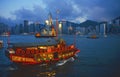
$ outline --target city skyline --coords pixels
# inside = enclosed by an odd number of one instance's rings
[[[120,2],[119,0],[111,0],[107,1],[101,0],[94,0],[90,1],[86,0],[73,0],[75,1],[67,0],[62,0],[58,2],[57,0],[50,0],[52,1],[44,0],[10,0],[1,0],[0,4],[1,8],[0,17],[0,21],[9,22],[14,21],[15,23],[20,22],[24,20],[35,21],[39,21],[43,23],[47,18],[49,12],[51,12],[53,15],[53,19],[55,19],[57,15],[56,14],[56,10],[60,9],[60,12],[58,16],[60,20],[65,19],[63,20],[68,20],[74,22],[80,23],[86,21],[88,19],[99,21],[109,21],[114,18],[119,16],[120,12],[119,8],[120,6],[119,4]]]

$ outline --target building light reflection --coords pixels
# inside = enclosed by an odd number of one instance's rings
[[[49,25],[49,21],[47,20],[45,21],[46,25]]]
[[[37,77],[42,77],[40,76],[49,77],[55,77],[56,73],[54,70],[52,71],[42,72],[38,74],[37,73]]]

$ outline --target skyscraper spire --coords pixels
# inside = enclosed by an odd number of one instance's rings
[[[51,11],[48,16],[49,22],[50,27],[52,24],[52,16]]]

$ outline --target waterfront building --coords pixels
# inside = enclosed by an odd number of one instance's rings
[[[24,20],[24,33],[28,33],[28,20]]]
[[[116,18],[112,21],[115,23],[112,23],[116,26],[120,26],[120,16]]]
[[[3,23],[0,23],[0,35],[5,33],[9,31],[8,30],[9,28],[7,27],[9,26]]]
[[[20,26],[18,25],[16,25],[14,29],[14,33],[16,34],[20,34]]]
[[[20,34],[24,33],[24,28],[23,24],[19,24],[19,30]]]
[[[35,31],[35,24],[33,23],[32,22],[29,26],[29,33],[33,33],[34,35]]]
[[[62,29],[61,27],[62,31],[61,29],[62,33],[63,34],[75,34],[77,24],[73,23],[74,22],[65,21],[61,21],[62,25]]]
[[[111,29],[110,28],[111,33],[120,33],[120,16],[112,20],[112,24]]]
[[[60,34],[62,34],[62,28],[63,30],[62,23],[61,21],[58,26],[58,34],[62,35]]]
[[[80,23],[78,27],[79,27],[80,34],[86,34],[97,33],[97,32],[99,28],[98,26],[98,22],[90,20],[86,20],[85,22]]]
[[[99,30],[100,34],[102,35],[106,35],[107,31],[107,22],[105,21],[101,22],[99,24],[100,29],[99,27]]]

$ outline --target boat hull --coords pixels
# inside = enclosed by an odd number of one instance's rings
[[[42,64],[48,65],[55,64],[60,61],[67,60],[70,58],[75,57],[75,55],[79,52],[81,51],[77,49],[76,48],[73,52],[73,50],[68,52],[69,51],[62,53],[56,53],[58,52],[54,53],[40,53],[34,54],[31,56],[27,56],[24,54],[25,55],[21,55],[10,53],[8,52],[10,51],[6,51],[6,56],[14,63],[20,66],[21,66],[25,65],[23,66],[30,65],[44,65]],[[53,54],[53,56],[48,56],[52,54]],[[40,56],[43,55],[45,56]]]

